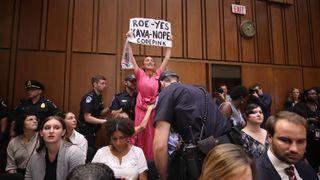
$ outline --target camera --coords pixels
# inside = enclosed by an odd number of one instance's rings
[[[257,93],[258,95],[258,90],[251,88],[248,89],[249,94],[252,94]]]
[[[225,93],[224,92],[224,91],[221,87],[219,88],[218,88],[217,92],[221,94]]]

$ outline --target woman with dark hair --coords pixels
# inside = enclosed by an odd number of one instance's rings
[[[31,114],[27,114],[27,115],[22,116],[17,119],[15,129],[15,133],[17,136],[10,141],[7,148],[7,162],[6,171],[9,173],[19,173],[23,175],[24,177],[25,173],[25,170],[33,153],[36,148],[38,144],[37,131],[38,123],[38,119],[35,115]]]
[[[316,91],[315,88],[311,88],[306,90],[303,92],[303,97],[302,101],[298,103],[293,107],[289,110],[296,113],[300,115],[306,119],[308,123],[309,129],[308,128],[307,140],[306,157],[310,164],[315,170],[315,171],[319,172],[320,160],[320,110],[320,106],[318,103],[318,96]]]
[[[284,109],[287,110],[291,108],[297,104],[299,101],[300,103],[300,90],[297,88],[292,88],[289,93],[288,99],[287,100],[284,105]]]
[[[135,133],[134,124],[130,119],[124,118],[117,118],[119,119],[109,120],[106,124],[106,134],[110,141],[110,145],[103,147],[97,151],[92,161],[93,162],[103,163],[109,166],[114,172],[116,178],[124,179],[129,180],[135,180],[137,179],[142,180],[147,179],[147,171],[148,169],[145,157],[141,148],[135,146],[130,144],[129,141],[130,137]]]
[[[264,117],[261,107],[256,104],[250,104],[248,105],[247,105],[244,111],[244,118],[246,122],[246,126],[241,130],[241,134],[243,142],[244,142],[243,147],[245,152],[250,156],[254,158],[256,158],[260,157],[263,153],[267,151],[269,144],[267,138],[267,131],[259,126],[263,123]]]
[[[75,167],[81,164],[85,163],[81,150],[75,145],[63,140],[63,138],[66,132],[66,125],[64,121],[61,117],[55,116],[50,116],[44,120],[40,126],[39,131],[39,146],[36,151],[33,155],[29,164],[26,171],[25,179],[40,180],[65,180],[69,172]]]
[[[171,55],[171,48],[167,47],[165,50],[165,56],[159,68],[156,68],[156,64],[153,58],[148,56],[143,60],[141,69],[138,65],[134,57],[132,52],[131,43],[128,43],[130,58],[132,59],[137,82],[137,91],[138,93],[136,102],[135,113],[135,125],[138,126],[143,120],[147,111],[148,105],[155,104],[156,98],[158,93],[159,85],[158,80],[161,73],[165,70]],[[135,137],[135,145],[136,145],[143,149],[145,155],[148,160],[153,160],[153,149],[152,151],[154,133],[153,122],[155,112],[154,109],[151,113],[150,118],[145,129]],[[131,37],[131,32],[127,32],[127,36]]]
[[[75,145],[76,145],[80,148],[83,153],[85,160],[86,158],[88,147],[88,143],[84,136],[76,131],[75,129],[77,125],[77,121],[74,113],[70,112],[61,112],[57,114],[57,115],[63,118],[65,122],[66,126],[66,134],[64,137],[65,140],[70,142]]]
[[[229,120],[230,120],[234,127],[238,127],[240,129],[244,128],[245,122],[242,116],[242,112],[247,103],[249,97],[249,93],[247,89],[243,86],[237,86],[233,88],[232,89],[230,93],[231,101],[232,102],[223,102],[219,107],[220,112],[225,115],[225,117]]]

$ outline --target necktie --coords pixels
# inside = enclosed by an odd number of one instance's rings
[[[297,180],[297,179],[294,172],[294,166],[290,166],[286,168],[285,169],[285,173],[289,176],[289,180]]]

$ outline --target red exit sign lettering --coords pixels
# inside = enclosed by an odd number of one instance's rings
[[[241,5],[236,4],[232,4],[232,13],[238,14],[242,14],[245,15],[246,13],[246,7]]]

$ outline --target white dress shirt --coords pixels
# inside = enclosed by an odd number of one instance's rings
[[[86,158],[88,146],[88,143],[84,136],[76,131],[77,130],[73,130],[72,134],[70,135],[69,139],[71,142],[73,144],[79,147],[82,152],[83,152],[85,160]]]
[[[269,147],[269,151],[268,149],[267,154],[271,162],[276,170],[280,176],[282,180],[289,180],[289,176],[285,173],[285,168],[289,167],[291,165],[294,167],[294,172],[297,179],[298,180],[302,180],[302,179],[299,175],[298,171],[297,170],[293,164],[289,164],[283,162],[276,157],[270,149]]]

